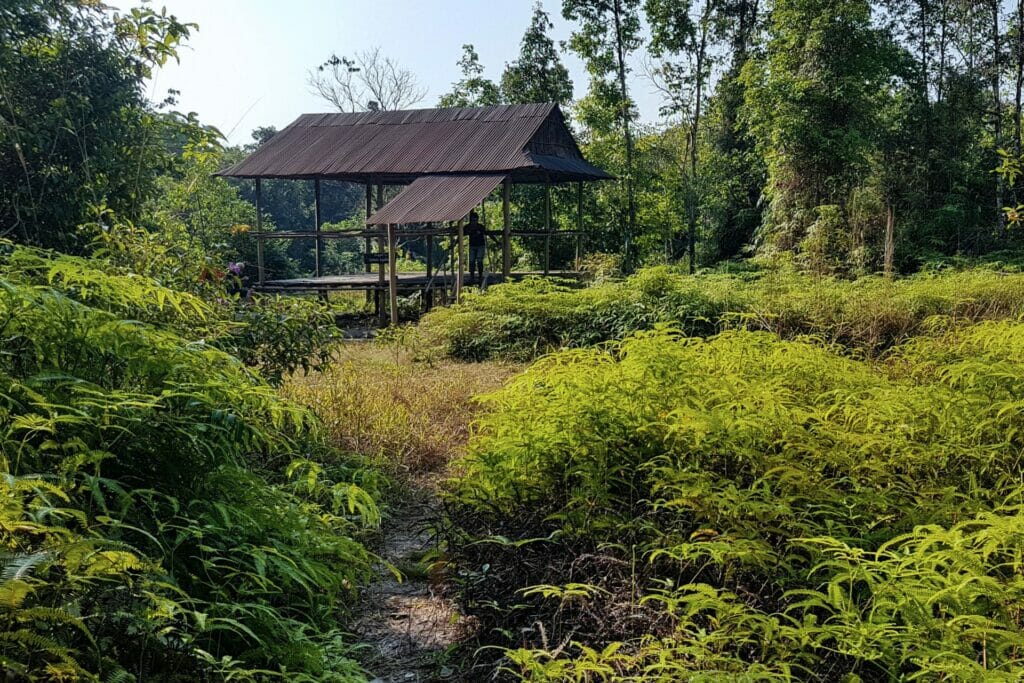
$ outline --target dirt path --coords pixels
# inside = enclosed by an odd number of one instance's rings
[[[443,577],[428,570],[435,545],[431,528],[440,515],[440,507],[435,486],[430,481],[415,481],[385,520],[382,540],[377,552],[403,575],[400,581],[387,566],[380,566],[378,579],[364,589],[359,615],[354,626],[358,638],[373,647],[365,659],[365,665],[374,677],[371,683],[418,683],[456,680],[456,673],[446,660],[451,648],[470,632],[470,625],[445,594]]]

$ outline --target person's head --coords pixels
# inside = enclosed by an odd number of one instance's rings
[[[475,210],[470,212],[468,218],[469,224],[474,224],[474,225],[478,223],[478,215]]]

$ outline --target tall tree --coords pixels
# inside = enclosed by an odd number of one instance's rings
[[[308,74],[308,83],[312,92],[318,95],[342,112],[352,112],[376,109],[397,110],[407,108],[423,100],[427,92],[426,88],[420,85],[414,73],[383,53],[378,46],[367,50],[357,52],[351,57],[334,55]]]
[[[463,54],[458,63],[462,77],[459,81],[453,83],[451,91],[440,98],[437,106],[446,107],[467,107],[496,105],[502,102],[501,92],[498,86],[491,80],[484,77],[484,67],[480,62],[479,57],[472,44],[463,44]]]
[[[638,14],[639,0],[563,0],[562,6],[564,18],[578,24],[569,41],[570,48],[586,60],[591,80],[589,97],[591,101],[611,108],[620,127],[625,149],[625,166],[623,177],[626,205],[626,230],[624,248],[624,259],[628,268],[633,260],[632,242],[636,235],[635,153],[633,127],[635,108],[628,89],[627,78],[630,71],[627,61],[629,55],[641,46],[640,22]]]
[[[769,210],[766,214],[763,235],[766,242],[780,249],[797,249],[815,223],[822,230],[842,229],[850,192],[865,179],[876,144],[878,99],[886,90],[889,75],[884,37],[873,27],[871,5],[867,0],[776,0],[772,13],[766,58],[748,64],[747,114],[767,163]],[[836,206],[824,212],[818,207]]]
[[[715,84],[715,92],[708,105],[709,148],[704,165],[704,212],[707,217],[709,241],[705,252],[711,260],[735,257],[750,243],[760,222],[762,193],[764,184],[764,159],[756,152],[754,140],[743,112],[746,85],[741,77],[744,66],[760,46],[764,17],[759,0],[724,0],[719,15],[722,38],[727,65]]]
[[[994,146],[1000,150],[1003,145],[1003,134],[1002,127],[1003,113],[1001,89],[1001,73],[1004,66],[1002,51],[1001,0],[988,0],[990,21],[990,36],[992,48],[992,62],[990,68],[990,78],[993,109],[992,113]],[[996,174],[996,202],[995,206],[997,215],[1001,215],[1004,199],[1004,181],[1002,175]]]
[[[552,102],[564,105],[571,101],[573,96],[573,85],[567,69],[562,62],[554,42],[547,33],[554,26],[538,1],[534,6],[531,22],[522,38],[519,58],[507,65],[502,75],[500,87],[504,100],[510,103],[529,103]]]
[[[154,192],[156,177],[174,162],[164,141],[185,133],[189,123],[184,117],[165,115],[152,107],[145,97],[145,81],[152,69],[176,57],[175,48],[194,28],[165,13],[143,8],[120,14],[99,3],[76,0],[8,0],[0,5],[0,235],[70,251],[82,251],[90,238],[76,229],[108,209],[127,219],[137,218],[147,198]]]
[[[1014,101],[1013,118],[1014,134],[1012,148],[1016,155],[1020,157],[1022,150],[1022,132],[1021,128],[1022,112],[1022,96],[1024,96],[1024,0],[1017,0],[1015,4],[1011,33],[1013,57],[1014,77]]]
[[[554,41],[548,34],[552,26],[549,16],[538,1],[534,6],[531,21],[522,38],[518,57],[513,62],[506,64],[500,83],[502,97],[507,103],[520,104],[553,102],[565,106],[573,100],[573,84]],[[515,203],[514,217],[519,225],[534,229],[545,224],[545,187],[528,184],[514,187],[511,194]],[[549,241],[522,239],[521,248],[539,265],[549,258],[554,260],[556,264],[572,258],[570,242],[560,240]],[[552,211],[556,223],[565,208],[560,193],[555,190],[552,194]]]
[[[690,18],[690,3],[677,0],[647,0],[645,8],[651,29],[651,50],[654,55],[664,60],[657,70],[668,96],[668,108],[670,112],[683,114],[689,132],[687,138],[687,154],[689,169],[687,199],[687,236],[690,272],[695,272],[698,214],[701,202],[700,179],[698,175],[698,139],[711,71],[712,57],[713,23],[719,20],[723,6],[720,0],[700,0],[697,21]],[[684,63],[677,63],[672,59],[682,57]]]

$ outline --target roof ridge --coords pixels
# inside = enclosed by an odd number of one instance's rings
[[[446,107],[350,112],[313,112],[301,114],[284,129],[295,127],[327,127],[345,125],[400,125],[412,122],[432,122],[439,123],[463,120],[473,120],[499,123],[500,119],[489,120],[487,116],[499,112],[512,114],[508,118],[523,119],[545,119],[560,106],[556,103],[522,103],[513,104],[490,105],[475,107]]]

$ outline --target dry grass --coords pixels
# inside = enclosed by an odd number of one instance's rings
[[[321,418],[337,447],[378,459],[386,469],[396,473],[422,473],[442,470],[452,457],[461,453],[468,437],[469,425],[478,410],[472,397],[499,387],[518,367],[511,364],[494,362],[468,363],[445,361],[434,363],[413,362],[406,354],[365,342],[352,342],[341,346],[336,362],[324,372],[292,377],[283,388],[286,396],[312,407]]]

